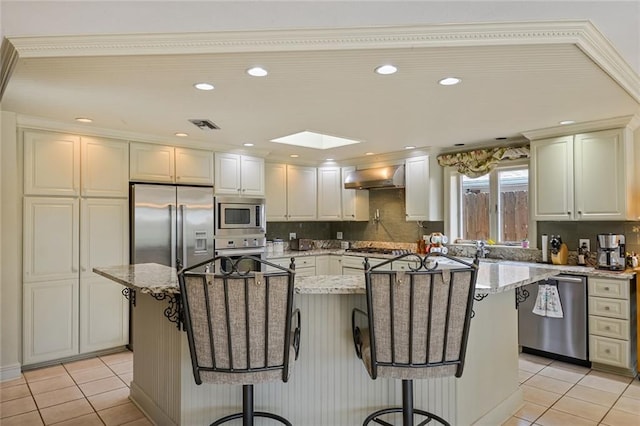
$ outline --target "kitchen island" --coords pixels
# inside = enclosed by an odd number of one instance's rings
[[[351,310],[355,307],[366,308],[364,276],[320,276],[296,277],[296,305],[302,312],[302,333],[300,354],[288,383],[279,382],[257,385],[255,395],[256,409],[275,412],[287,418],[297,426],[348,426],[360,424],[368,414],[382,407],[401,404],[401,381],[383,379],[371,380],[354,351],[351,333]],[[222,385],[195,385],[186,336],[173,321],[178,319],[175,300],[179,292],[175,269],[155,264],[140,264],[98,268],[93,271],[126,286],[129,297],[136,296],[133,317],[134,371],[130,398],[158,425],[205,425],[220,417],[241,410],[241,388]],[[517,313],[515,307],[515,290],[521,286],[559,274],[557,270],[535,266],[494,263],[481,263],[478,275],[476,294],[464,373],[460,379],[448,378],[415,381],[414,386],[415,406],[436,413],[455,425],[482,424],[500,424],[523,404],[518,384]]]

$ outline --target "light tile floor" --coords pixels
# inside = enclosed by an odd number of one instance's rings
[[[132,378],[132,353],[127,351],[115,354],[62,364],[25,372],[20,378],[0,383],[0,425],[5,426],[57,425],[62,426],[124,425],[135,426],[151,425],[144,415],[129,399],[129,384]]]
[[[62,425],[68,426],[117,425],[142,426],[151,424],[140,410],[128,399],[130,382],[132,377],[132,352],[124,352],[116,354],[63,364],[25,372],[21,378],[0,383],[0,426]],[[525,401],[524,406],[503,425],[510,426],[558,426],[577,425],[640,426],[640,380],[594,371],[587,368],[522,353],[519,360],[519,375]]]
[[[519,378],[524,396],[524,406],[502,425],[509,426],[579,426],[583,425],[640,426],[640,383],[638,379],[600,372],[583,367],[552,360],[528,354],[521,354],[519,360]]]

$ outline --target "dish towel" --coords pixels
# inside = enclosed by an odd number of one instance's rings
[[[556,285],[544,284],[540,284],[538,287],[538,292],[535,304],[532,312],[537,315],[555,318],[563,318],[563,312],[558,290]]]

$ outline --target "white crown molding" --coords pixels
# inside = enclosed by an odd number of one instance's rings
[[[637,114],[633,116],[624,116],[588,122],[557,126],[546,128],[533,130],[522,132],[523,136],[530,140],[537,140],[552,137],[556,137],[575,134],[584,132],[588,132],[627,127],[633,127],[634,123],[637,125],[639,120]]]
[[[0,101],[7,86],[19,58],[19,54],[14,45],[5,39],[2,42],[0,50]]]
[[[410,48],[427,47],[522,45],[541,44],[571,44],[577,46],[627,91],[636,101],[640,102],[640,77],[624,60],[614,47],[596,28],[590,21],[570,21],[490,23],[353,28],[308,29],[245,31],[229,31],[198,33],[156,34],[127,34],[35,37],[9,37],[5,44],[11,44],[21,58],[50,57],[205,54],[243,52],[313,51],[328,50]],[[3,47],[2,58],[3,71],[14,59]],[[0,93],[7,81],[0,80]]]

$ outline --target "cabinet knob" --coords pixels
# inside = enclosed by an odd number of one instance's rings
[[[578,214],[582,214],[582,211],[578,211]]]
[[[611,352],[610,349],[605,349],[605,351],[604,352],[608,354]]]
[[[606,291],[609,291],[611,289],[608,287],[604,287],[605,292]]]
[[[606,326],[605,329],[606,330],[611,330],[611,327],[610,326]]]
[[[604,309],[608,311],[609,309],[610,311],[610,307],[609,306],[605,306]]]
[[[568,211],[567,214],[570,215],[571,215],[571,211]]]
[[[243,192],[245,192],[247,190],[243,188],[242,191]]]

